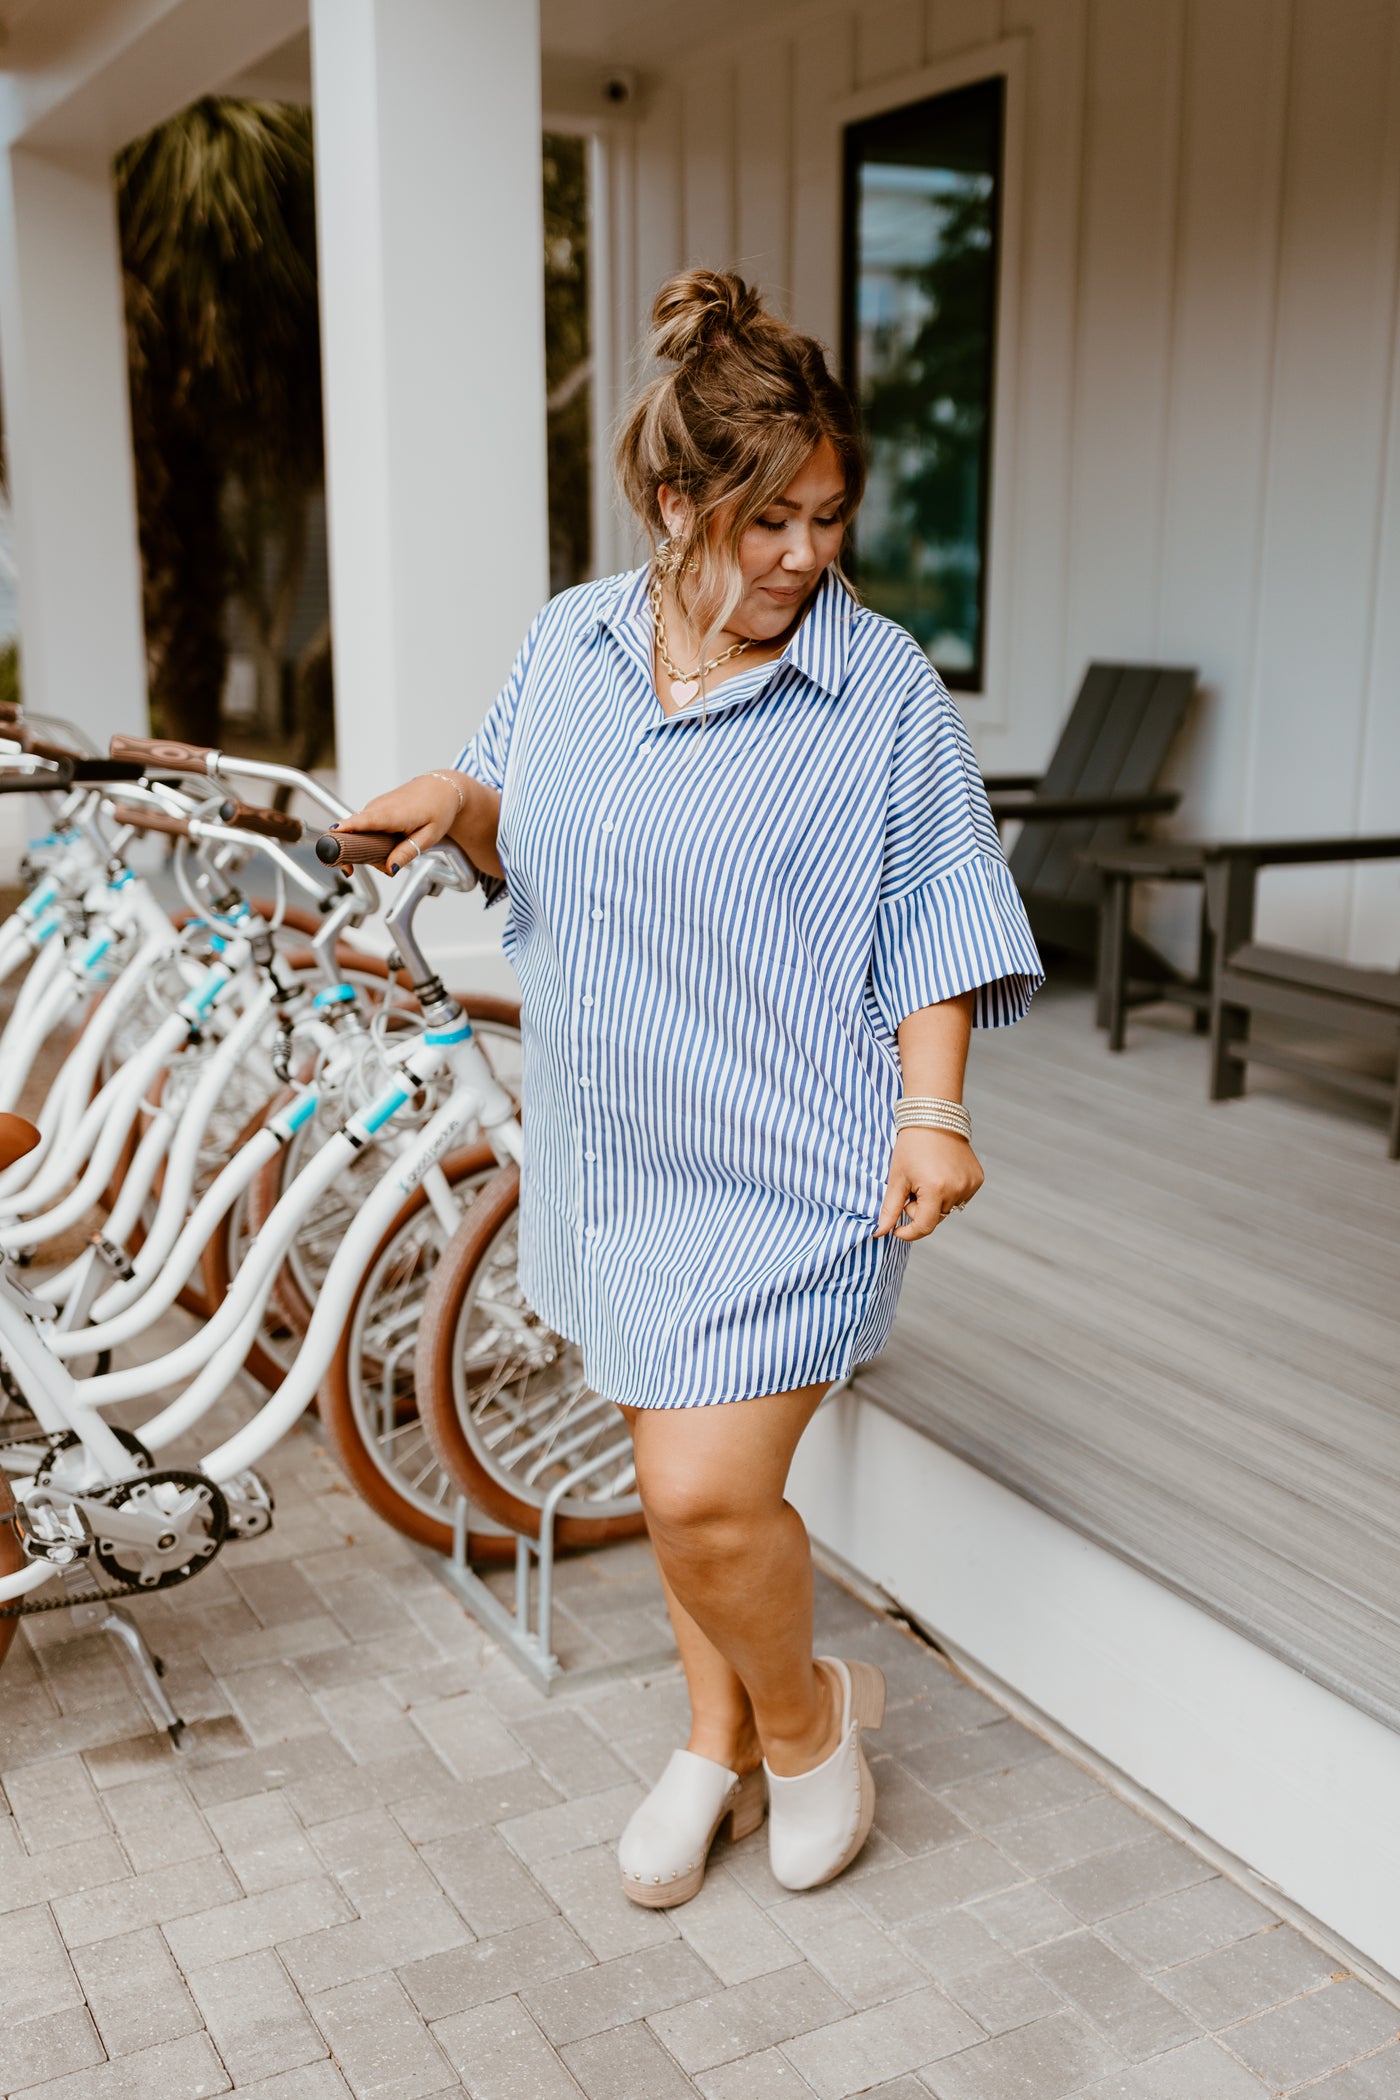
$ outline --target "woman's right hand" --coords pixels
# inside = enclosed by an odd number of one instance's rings
[[[403,834],[403,839],[384,863],[376,863],[391,877],[448,834],[463,804],[451,779],[435,774],[424,774],[376,797],[331,828],[338,831],[379,831]]]

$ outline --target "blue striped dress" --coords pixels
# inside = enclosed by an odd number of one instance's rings
[[[919,647],[901,627],[861,607],[829,571],[785,653],[668,719],[653,690],[647,570],[567,590],[537,616],[502,695],[454,764],[502,793],[499,845],[509,899],[504,944],[521,986],[526,1104],[519,1275],[527,1299],[550,1327],[581,1344],[590,1383],[620,1404],[665,1408],[724,1403],[834,1379],[879,1352],[890,1330],[908,1247],[872,1236],[888,1174],[899,1073],[895,1029],[910,1012],[974,988],[979,1025],[1009,1024],[1024,1014],[1042,971],[960,718]]]

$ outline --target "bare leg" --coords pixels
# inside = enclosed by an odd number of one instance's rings
[[[817,1386],[713,1408],[627,1410],[635,1444],[639,1488],[668,1597],[690,1689],[694,1719],[691,1747],[714,1757],[701,1741],[722,1743],[728,1753],[746,1747],[735,1729],[735,1683],[747,1694],[762,1751],[774,1771],[787,1777],[819,1765],[836,1746],[838,1722],[831,1686],[812,1660],[812,1573],[809,1544],[800,1517],[783,1498],[792,1455],[826,1388]]]

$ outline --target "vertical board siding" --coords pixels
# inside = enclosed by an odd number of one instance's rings
[[[1026,92],[1011,426],[1009,550],[994,589],[992,650],[1004,687],[970,712],[985,763],[1018,769],[1047,759],[1087,659],[1099,655],[1198,663],[1205,688],[1172,767],[1186,800],[1172,827],[1180,833],[1316,832],[1394,826],[1400,797],[1400,0],[848,0],[803,8],[650,84],[619,179],[633,184],[632,208],[612,216],[633,251],[614,265],[618,382],[656,283],[686,260],[737,264],[800,324],[834,346],[840,315],[840,107],[873,84],[897,102],[918,70],[1014,36],[1024,42]],[[1264,883],[1263,930],[1376,962],[1400,962],[1400,873],[1383,867],[1366,873],[1282,871]]]

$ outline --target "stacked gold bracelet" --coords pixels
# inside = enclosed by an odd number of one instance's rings
[[[895,1122],[897,1131],[913,1127],[942,1129],[971,1141],[971,1119],[968,1110],[960,1103],[927,1097],[903,1097],[895,1105]]]

